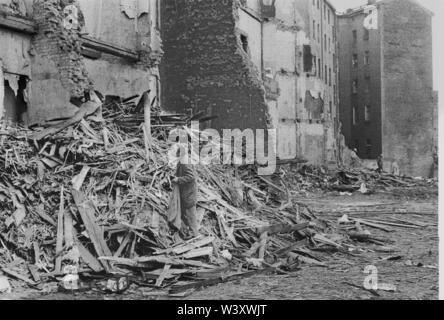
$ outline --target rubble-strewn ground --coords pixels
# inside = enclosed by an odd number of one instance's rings
[[[328,256],[328,267],[301,265],[301,270],[285,275],[260,275],[196,291],[181,299],[256,299],[427,299],[438,299],[438,232],[437,197],[424,200],[402,199],[385,194],[342,196],[335,194],[320,195],[299,200],[308,204],[319,213],[319,216],[336,218],[347,212],[351,218],[359,211],[373,211],[373,213],[362,214],[358,216],[374,220],[392,218],[408,220],[426,224],[430,226],[416,229],[392,227],[395,231],[389,233],[369,228],[373,235],[380,236],[393,240],[394,244],[389,246],[396,250],[390,252],[373,251],[377,246],[369,244],[361,244],[365,251],[355,256],[333,253],[323,253]],[[26,290],[15,290],[14,294],[2,297],[4,299],[124,299],[173,299],[147,288],[135,288],[122,295],[66,294],[43,295],[39,293]],[[368,275],[364,273],[365,267],[371,265],[377,267],[379,283],[396,285],[396,292],[377,291],[378,296],[362,288],[365,279]],[[383,259],[393,257],[393,261]],[[375,215],[374,211],[384,212]]]

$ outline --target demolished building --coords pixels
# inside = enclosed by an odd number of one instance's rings
[[[384,1],[369,1],[368,5],[355,9],[351,9],[339,15],[340,89],[340,117],[342,129],[348,148],[356,148],[361,158],[375,160],[380,154],[384,154],[386,170],[390,170],[392,163],[396,162],[402,174],[427,177],[432,173],[434,149],[437,145],[437,93],[433,91],[432,24],[433,13],[413,0],[388,0]]]
[[[0,41],[7,44],[0,47],[3,83],[8,83],[2,94],[10,95],[10,100],[2,99],[8,120],[29,125],[55,119],[71,117],[76,111],[75,101],[82,100],[85,92],[93,88],[105,95],[118,95],[122,97],[137,95],[149,90],[153,100],[158,95],[160,84],[158,65],[162,55],[158,16],[159,0],[77,0],[1,0],[0,5]],[[25,102],[20,102],[20,96],[24,96]]]
[[[162,37],[164,44],[165,55],[162,61],[162,98],[164,108],[175,112],[189,110],[194,113],[204,112],[217,118],[207,125],[216,129],[258,129],[273,128],[277,130],[277,146],[279,159],[305,158],[315,164],[337,163],[338,157],[337,147],[338,123],[336,15],[334,8],[326,1],[293,0],[277,1],[250,0],[246,1],[221,1],[211,0],[198,2],[165,0],[162,4]]]
[[[72,117],[86,91],[94,88],[106,96],[133,97],[147,91],[155,106],[169,113],[204,114],[210,116],[203,128],[228,129],[276,129],[277,155],[284,160],[303,158],[316,165],[334,165],[343,163],[348,149],[357,147],[361,158],[375,159],[383,152],[387,162],[399,161],[402,173],[428,176],[433,159],[432,154],[437,141],[437,94],[432,92],[431,14],[412,1],[379,1],[373,13],[368,5],[338,16],[328,0],[226,0],[184,1],[162,0],[27,0],[0,0],[0,41],[8,45],[0,47],[0,79],[0,113],[5,119],[30,126],[52,120]],[[383,19],[397,8],[403,13],[403,19]],[[402,27],[404,21],[417,21],[406,28]]]

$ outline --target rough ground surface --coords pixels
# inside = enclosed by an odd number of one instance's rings
[[[371,228],[367,228],[373,235],[389,238],[396,242],[390,246],[396,250],[392,252],[380,252],[373,250],[379,247],[369,244],[362,244],[363,251],[353,256],[340,253],[322,253],[328,260],[328,267],[321,267],[302,265],[301,270],[285,275],[261,275],[196,291],[181,299],[250,299],[288,299],[292,300],[321,299],[438,299],[438,227],[437,200],[435,196],[429,199],[404,199],[387,194],[343,196],[331,194],[321,194],[308,198],[300,199],[300,201],[308,204],[317,211],[319,216],[335,219],[346,213],[351,217],[357,216],[370,219],[384,219],[391,217],[424,223],[431,226],[414,229],[392,227],[396,230],[390,233]],[[0,297],[0,299],[44,299],[57,300],[74,299],[78,300],[89,299],[113,300],[142,299],[171,299],[159,293],[154,294],[147,288],[135,288],[122,295],[66,294],[56,294],[46,295],[22,289],[16,289],[12,295]],[[379,283],[396,285],[396,292],[377,291],[379,297],[362,288],[365,278],[364,268],[370,265],[377,267]],[[357,212],[368,211],[378,211],[383,213],[356,214],[349,211]],[[399,257],[394,261],[383,261],[389,257]],[[361,287],[357,288],[349,284]]]

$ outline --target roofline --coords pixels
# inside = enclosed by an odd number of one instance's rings
[[[352,11],[347,13],[346,11],[344,12],[340,12],[337,14],[339,18],[345,18],[350,17],[363,13],[364,9],[370,5],[366,4],[368,5],[363,5],[355,8],[351,8]],[[435,13],[429,9],[427,8],[416,0],[406,0],[409,1],[415,4],[425,11],[431,16],[434,17]],[[392,0],[380,0],[374,4],[372,4],[378,7],[379,7]]]
[[[324,0],[327,5],[330,6],[331,9],[336,12],[336,9],[334,5],[328,0]]]

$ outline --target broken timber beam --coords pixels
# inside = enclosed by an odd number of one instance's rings
[[[92,201],[88,200],[84,194],[76,190],[72,190],[72,194],[76,205],[89,236],[99,257],[106,256],[113,256],[105,241],[103,236],[103,232],[96,223],[95,214],[94,215],[95,210]],[[110,272],[112,269],[108,261],[102,259],[101,261],[106,271]]]

